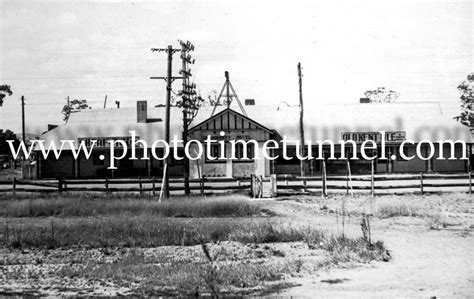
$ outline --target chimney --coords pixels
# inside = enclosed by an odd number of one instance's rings
[[[147,121],[147,101],[137,101],[137,123],[146,123]]]
[[[253,99],[245,99],[245,105],[248,106],[254,106],[255,104],[255,100]]]
[[[370,103],[370,99],[368,98],[360,98],[360,102],[361,104],[364,103]]]

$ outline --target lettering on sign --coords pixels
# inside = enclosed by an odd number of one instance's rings
[[[357,143],[361,143],[367,140],[372,140],[380,144],[382,140],[382,136],[380,132],[341,132],[342,140],[347,141],[352,140]],[[406,131],[386,131],[385,134],[385,142],[403,142],[406,138]]]

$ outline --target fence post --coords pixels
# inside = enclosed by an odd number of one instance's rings
[[[271,197],[276,197],[277,195],[277,178],[276,174],[272,174],[271,176],[270,174],[270,181],[271,189],[270,194],[271,192]]]
[[[139,179],[139,190],[141,191],[139,191],[141,195],[143,192],[143,188],[142,179],[140,175],[138,179]]]
[[[307,190],[307,186],[306,188],[307,182],[305,178],[303,178],[303,191],[306,192]]]
[[[62,182],[62,178],[58,178],[58,193],[62,193],[62,186],[63,188],[62,184],[63,186]]]
[[[472,193],[472,175],[470,169],[469,171],[469,195],[473,194]]]
[[[155,186],[155,177],[152,177],[152,195],[154,196],[156,195]]]
[[[204,195],[204,188],[205,180],[205,176],[203,176],[205,175],[201,176],[200,189],[200,194],[203,195]]]
[[[251,174],[251,182],[250,186],[251,190],[250,189],[251,195],[254,199],[255,197],[255,175],[253,174]]]
[[[16,194],[16,190],[17,180],[15,176],[13,179],[13,196],[17,195]]]
[[[420,188],[421,194],[422,196],[424,192],[423,187],[423,173],[420,173]]]
[[[105,179],[105,190],[107,194],[109,190],[109,182],[107,176]]]
[[[346,194],[349,194],[349,176],[347,173],[346,178]]]
[[[322,160],[322,192],[322,196],[325,197],[327,196],[326,176],[326,164],[325,160]]]
[[[374,177],[374,171],[375,173],[374,166],[374,161],[372,158],[371,163],[371,195],[373,198],[375,194]]]

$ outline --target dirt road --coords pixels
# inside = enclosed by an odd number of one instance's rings
[[[390,250],[392,260],[388,263],[378,262],[349,269],[334,268],[311,277],[294,279],[294,282],[301,285],[277,294],[285,296],[304,296],[339,297],[343,296],[358,297],[419,297],[428,298],[434,296],[439,298],[448,297],[474,297],[474,266],[472,250],[474,243],[472,221],[462,221],[455,226],[434,230],[428,228],[425,220],[401,217],[373,221],[372,226],[374,238],[383,240]],[[355,221],[347,227],[350,234],[361,234],[358,225]],[[323,217],[319,216],[317,223],[334,223],[334,217],[327,216]]]

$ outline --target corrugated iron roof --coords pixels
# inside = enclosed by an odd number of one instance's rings
[[[406,131],[406,138],[418,142],[422,140],[461,139],[471,143],[472,139],[469,128],[460,124],[453,119],[453,115],[447,115],[437,102],[401,102],[393,103],[351,104],[315,105],[305,108],[304,115],[305,136],[307,140],[326,140],[340,141],[342,132]],[[148,107],[148,118],[160,119],[164,121],[149,123],[137,123],[136,108],[104,109],[91,109],[72,114],[68,124],[60,126],[44,134],[41,139],[45,140],[45,145],[54,140],[58,144],[61,139],[75,140],[86,137],[121,137],[130,136],[129,131],[135,130],[137,135],[151,145],[154,141],[165,138],[164,131],[165,107]],[[255,106],[244,106],[248,117],[268,128],[277,131],[280,135],[292,140],[299,140],[299,106],[271,105],[259,105]],[[179,108],[171,107],[170,137],[177,136],[179,140],[182,135],[182,114]],[[191,126],[198,124],[210,117],[213,109],[212,105],[201,108]],[[215,110],[215,115],[227,107],[222,106]],[[242,113],[237,106],[230,106],[235,111]]]
[[[441,139],[461,139],[471,143],[472,138],[468,127],[464,126],[453,119],[452,111],[446,112],[438,102],[397,102],[399,103],[339,104],[313,105],[305,107],[304,118],[305,139],[318,140],[330,139],[335,142],[340,140],[342,132],[394,131],[406,131],[406,138],[418,142],[422,140],[428,140],[435,141]],[[257,105],[255,106],[245,106],[247,115],[268,128],[276,130],[281,136],[286,135],[288,139],[299,140],[299,106],[273,105]],[[197,124],[210,117],[213,107],[202,107],[193,123]],[[230,107],[236,111],[242,113],[236,105]],[[217,113],[226,107],[219,107],[216,112]]]

